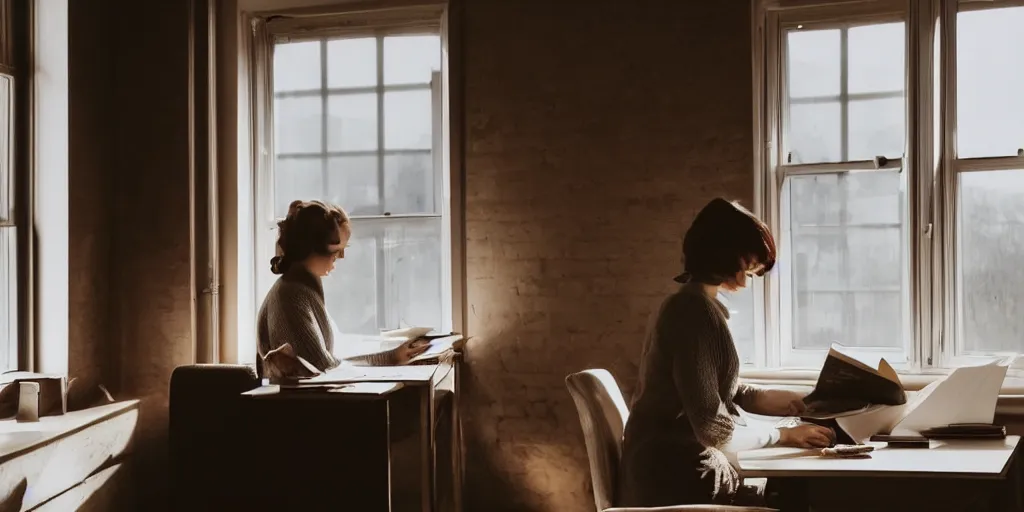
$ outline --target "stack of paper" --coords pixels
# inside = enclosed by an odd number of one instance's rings
[[[976,423],[991,424],[994,419],[996,402],[1008,368],[1016,356],[981,365],[960,367],[912,395],[905,404],[878,407],[862,413],[836,418],[837,423],[855,442],[862,443],[877,434],[907,435],[916,436],[926,429],[961,423]]]

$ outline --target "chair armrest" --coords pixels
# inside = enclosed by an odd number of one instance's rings
[[[603,512],[780,512],[776,509],[760,507],[737,506],[725,505],[680,505],[676,506],[652,507],[617,507],[605,509]]]

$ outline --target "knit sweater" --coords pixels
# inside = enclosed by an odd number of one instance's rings
[[[702,455],[709,448],[734,453],[738,451],[766,446],[777,441],[779,431],[761,426],[747,426],[738,408],[748,408],[759,392],[757,388],[739,383],[739,359],[727,323],[728,311],[719,301],[707,295],[699,283],[689,283],[665,299],[649,327],[644,344],[638,382],[634,392],[629,417],[624,434],[618,506],[651,506],[699,503],[710,498],[703,495],[706,488],[700,476]]]
[[[292,266],[274,283],[263,302],[258,314],[257,323],[258,353],[262,356],[286,343],[290,343],[298,356],[304,359],[322,372],[342,364],[333,354],[335,334],[338,330],[326,308],[321,278],[311,274],[304,266],[297,264]],[[384,366],[397,364],[396,350],[381,352],[348,358],[343,361],[361,365]]]

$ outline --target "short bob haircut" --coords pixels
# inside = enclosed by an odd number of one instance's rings
[[[284,274],[292,264],[303,261],[313,254],[328,256],[332,253],[329,246],[340,243],[338,229],[350,221],[343,208],[318,201],[308,201],[296,200],[291,203],[286,217],[278,222],[277,256],[271,259],[271,271],[276,274]]]
[[[776,262],[776,247],[774,239],[766,224],[736,202],[731,202],[721,198],[715,198],[698,213],[686,234],[683,243],[683,261],[684,273],[676,277],[676,281],[684,283],[692,281],[713,285],[717,285],[734,280],[737,273],[750,270],[742,267],[741,260],[746,259],[750,265],[761,265],[759,276],[771,270]]]

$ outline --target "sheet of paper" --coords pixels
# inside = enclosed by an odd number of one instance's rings
[[[326,372],[316,377],[299,381],[299,385],[319,385],[331,383],[370,382],[425,382],[430,380],[436,369],[436,365],[400,366],[375,367],[370,366],[343,365]]]
[[[844,431],[857,443],[865,443],[872,436],[876,434],[891,431],[902,418],[907,408],[908,404],[893,406],[884,406],[865,412],[848,416],[839,417],[835,419],[840,428]]]
[[[426,351],[411,360],[410,362],[414,362],[432,358],[437,356],[452,348],[453,344],[462,339],[462,335],[453,335],[445,337],[428,340],[429,346]]]
[[[917,435],[925,429],[959,423],[991,423],[994,418],[996,402],[1008,368],[1008,361],[997,361],[986,365],[959,367],[935,385],[924,398],[918,401],[893,430],[893,435]]]

